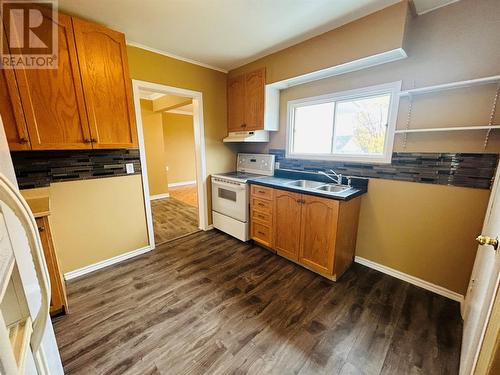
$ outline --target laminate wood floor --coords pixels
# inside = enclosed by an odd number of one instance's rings
[[[199,209],[174,198],[170,197],[168,198],[153,200],[151,203],[155,241],[157,245],[161,244],[174,239],[199,231],[198,224],[198,210]]]
[[[355,263],[336,284],[252,244],[241,242],[217,231],[198,233],[167,243],[154,251],[69,282],[68,291],[72,314],[54,319],[54,326],[66,374],[365,374],[457,374],[462,326],[457,303]]]

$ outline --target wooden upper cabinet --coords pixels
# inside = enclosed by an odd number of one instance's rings
[[[20,97],[24,111],[32,149],[44,150],[55,149],[80,149],[91,148],[89,128],[84,105],[84,101],[75,47],[71,18],[63,14],[59,14],[57,23],[59,52],[58,57],[58,69],[15,69],[15,75],[19,89]],[[51,19],[55,23],[50,12],[40,7],[44,16]]]
[[[245,76],[241,76],[228,80],[227,94],[228,116],[228,130],[229,132],[245,130]]]
[[[229,79],[227,89],[228,117],[228,132],[254,130],[261,130],[265,128],[264,121],[265,80],[265,69],[261,69]]]
[[[137,147],[137,137],[130,79],[127,60],[125,38],[123,34],[109,29],[100,25],[73,18],[73,24],[86,106],[94,148],[120,148]]]
[[[298,260],[300,240],[301,208],[301,194],[279,190],[275,190],[274,207],[274,221],[273,225],[274,233],[274,248],[279,254],[294,260]]]
[[[10,150],[29,150],[31,147],[29,141],[29,137],[23,110],[14,71],[5,67],[1,69],[0,78],[0,112]],[[6,47],[7,39],[3,31],[3,42]]]
[[[19,150],[29,150],[30,148],[29,138],[16,81],[12,70],[6,69],[2,69],[0,76],[0,112],[10,150],[14,151]]]
[[[335,251],[335,246],[339,208],[339,201],[308,195],[302,195],[303,202],[301,218],[302,222],[300,247],[299,256],[299,262],[318,272],[331,275],[333,271]]]
[[[265,84],[265,69],[262,69],[249,73],[245,77],[245,130],[253,130],[264,129],[264,104],[265,96],[264,98]]]

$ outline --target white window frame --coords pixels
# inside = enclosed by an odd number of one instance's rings
[[[286,158],[313,160],[329,160],[333,161],[386,164],[391,162],[394,142],[395,131],[398,113],[399,101],[399,94],[401,90],[402,81],[393,82],[339,92],[331,93],[323,95],[292,100],[287,102],[286,139]],[[299,153],[292,152],[293,132],[295,108],[305,105],[312,105],[335,101],[343,101],[380,95],[391,94],[388,117],[388,124],[384,144],[384,150],[382,155],[368,155],[364,156],[357,154],[321,154]]]

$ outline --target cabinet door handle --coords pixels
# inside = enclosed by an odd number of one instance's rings
[[[20,143],[23,144],[24,144],[28,143],[28,139],[24,137],[21,137],[20,139]]]
[[[97,143],[97,140],[95,138],[91,138],[91,142],[93,143]]]
[[[92,142],[91,139],[85,138],[84,141],[84,143],[91,143]]]
[[[241,127],[244,128],[248,125],[245,124],[242,124]]]
[[[39,232],[43,232],[45,229],[45,227],[43,226],[39,226],[38,229]]]

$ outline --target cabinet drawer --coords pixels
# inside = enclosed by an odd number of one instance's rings
[[[251,185],[251,192],[252,196],[257,197],[264,199],[272,200],[273,196],[273,190],[272,188],[255,185]]]
[[[256,210],[257,211],[268,213],[272,213],[272,205],[273,207],[272,201],[265,200],[258,198],[252,197],[251,200],[251,205],[252,211]]]
[[[256,220],[263,223],[270,225],[272,224],[272,217],[271,213],[267,212],[263,212],[258,210],[254,210],[253,208],[251,215],[251,221]]]
[[[256,222],[252,222],[252,239],[257,241],[267,246],[271,246],[272,240],[272,231],[270,227],[266,225]]]

